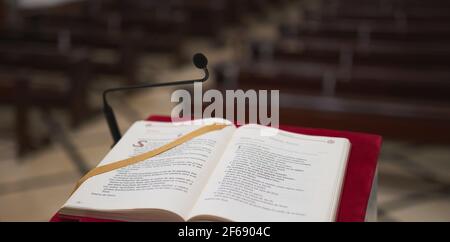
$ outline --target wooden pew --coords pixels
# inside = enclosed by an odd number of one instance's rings
[[[188,25],[183,25],[184,34],[193,35],[198,35],[214,37],[216,36],[219,28],[224,25],[224,6],[222,1],[166,1],[162,3],[157,1],[110,1],[113,3],[107,4],[106,3],[103,11],[118,11],[123,16],[144,15],[149,12],[151,13],[157,10],[160,15],[167,15],[164,17],[176,18],[180,18],[182,22],[190,24]],[[208,18],[208,22],[204,20]]]
[[[450,121],[450,73],[391,70],[391,73],[386,73],[386,69],[381,70],[359,68],[351,73],[339,72],[338,68],[327,65],[290,64],[285,62],[265,61],[267,62],[230,64],[217,67],[215,73],[221,89],[275,89],[280,90],[280,111],[283,122],[299,125],[310,125],[314,127],[339,128],[370,132],[376,132],[390,137],[443,142],[443,139],[436,139],[434,132],[440,129],[444,134],[450,134],[450,128],[443,123]],[[374,120],[378,120],[384,126],[377,126]],[[419,133],[415,133],[416,129],[421,129]],[[403,127],[401,122],[408,122]]]
[[[93,17],[80,15],[65,15],[38,13],[25,17],[31,28],[42,31],[69,31],[73,34],[74,41],[78,40],[87,45],[94,45],[94,47],[105,47],[110,48],[119,46],[121,41],[125,44],[133,45],[141,51],[154,52],[160,53],[163,52],[179,55],[183,32],[183,19],[177,18],[170,16],[164,18],[151,12],[143,12],[124,15],[116,13],[103,13]],[[137,35],[133,42],[125,42],[129,35]],[[88,41],[93,38],[98,41]]]
[[[366,96],[368,97],[401,98],[405,100],[431,101],[450,102],[450,71],[446,70],[437,71],[433,70],[412,70],[394,67],[390,68],[374,66],[366,66],[356,64],[349,70],[342,67],[337,63],[333,64],[316,62],[298,61],[294,62],[284,61],[260,61],[249,63],[241,63],[239,68],[236,70],[233,78],[225,78],[225,73],[230,71],[222,69],[218,75],[223,80],[230,80],[235,79],[235,81],[228,81],[228,83],[251,83],[268,86],[289,88],[312,92],[317,94],[334,95],[339,95],[350,97]]]
[[[387,13],[392,13],[397,11],[401,11],[407,13],[417,13],[418,15],[427,16],[435,15],[436,13],[447,14],[449,13],[444,11],[450,8],[448,1],[413,1],[405,0],[407,1],[389,0],[370,0],[366,1],[350,0],[319,0],[320,7],[317,11],[337,13],[347,13],[370,16],[373,15]]]
[[[41,53],[45,51],[54,53],[58,52],[62,54],[70,52],[79,49],[83,49],[92,54],[91,50],[101,49],[101,47],[113,49],[118,55],[117,60],[109,63],[98,61],[91,56],[92,71],[99,75],[117,75],[123,77],[125,82],[132,84],[137,82],[136,74],[139,56],[133,42],[134,36],[127,36],[127,38],[117,37],[108,38],[99,34],[91,35],[92,38],[84,37],[80,34],[73,34],[67,31],[45,31],[29,30],[11,31],[5,30],[0,32],[0,49],[19,49],[23,48],[32,52]]]
[[[33,150],[34,148],[32,137],[30,133],[30,128],[28,122],[29,118],[28,116],[31,103],[29,99],[29,80],[22,76],[0,73],[0,105],[8,105],[13,106],[15,119],[14,128],[16,147],[16,155],[21,156]]]
[[[7,18],[6,7],[4,2],[2,1],[0,1],[0,29],[4,28],[6,24]]]
[[[430,9],[426,9],[418,8],[420,9],[406,11],[402,10],[378,11],[378,10],[369,8],[365,9],[361,9],[357,7],[350,7],[350,8],[326,10],[313,11],[305,10],[304,15],[306,19],[319,19],[322,21],[349,20],[355,21],[386,22],[401,22],[406,23],[409,25],[414,25],[418,23],[431,23],[441,22],[450,23],[450,18],[447,9],[438,8]]]
[[[276,61],[294,61],[332,63],[338,63],[343,66],[355,63],[362,65],[384,67],[397,67],[418,69],[437,70],[448,69],[450,66],[450,48],[442,49],[422,48],[401,48],[396,45],[388,46],[378,46],[374,45],[369,48],[359,48],[358,46],[320,43],[319,41],[307,41],[306,39],[280,40],[276,42],[267,42],[261,41],[251,43],[252,59],[256,61],[261,60],[268,59]]]
[[[130,25],[137,26],[144,31],[153,32],[157,24],[155,16],[166,22],[161,24],[164,35],[177,32],[183,34],[192,34],[203,33],[211,36],[216,34],[217,30],[211,27],[219,27],[218,23],[222,23],[222,18],[221,14],[217,14],[216,10],[221,12],[221,9],[216,9],[214,5],[220,1],[209,2],[189,1],[175,1],[171,0],[165,1],[121,1],[111,0],[109,1],[86,1],[80,4],[79,11],[75,11],[75,16],[87,19],[90,21],[98,21],[102,19],[110,19],[113,25],[119,23],[128,28]],[[49,16],[45,13],[32,13],[36,16],[43,15],[50,21],[45,21],[52,23],[51,18],[55,16]],[[177,35],[174,39],[179,39],[183,36]],[[154,34],[149,40],[155,38]],[[176,26],[170,23],[176,22]],[[186,26],[187,22],[191,23]],[[210,21],[203,21],[206,19]],[[54,13],[49,15],[55,15]]]
[[[358,28],[343,28],[339,26],[327,25],[322,25],[317,25],[290,26],[284,25],[280,26],[280,33],[287,37],[314,37],[319,38],[348,39],[352,39],[368,42],[376,41],[413,43],[430,42],[439,42],[441,43],[450,41],[450,31],[447,29],[442,29],[434,31],[431,29],[414,30],[413,28],[394,28],[396,27],[388,28],[371,28],[371,24],[362,25]]]
[[[368,32],[373,33],[398,34],[400,33],[413,35],[422,35],[429,34],[433,35],[446,34],[450,33],[450,23],[441,22],[429,23],[417,23],[413,25],[397,21],[373,22],[369,21],[347,20],[324,21],[318,20],[306,20],[297,26],[286,24],[280,28],[293,28],[297,27],[299,31],[308,31],[321,30],[325,32],[332,32],[359,33]],[[291,30],[295,32],[295,29]]]
[[[92,79],[91,68],[86,52],[77,52],[68,55],[48,52],[42,53],[30,52],[26,50],[11,49],[9,50],[0,50],[0,67],[3,73],[12,74],[26,72],[29,80],[34,76],[33,72],[41,73],[42,72],[56,73],[64,78],[47,81],[43,92],[36,91],[29,95],[29,99],[35,104],[44,107],[58,107],[68,110],[71,118],[71,122],[74,127],[78,126],[88,117],[92,114],[92,110],[88,104],[87,95],[87,87]],[[43,99],[39,95],[47,96],[45,87],[55,91],[55,93]]]
[[[22,156],[49,142],[49,137],[35,137],[31,134],[29,113],[33,108],[37,108],[41,110],[56,109],[66,110],[70,116],[72,125],[75,127],[81,124],[86,118],[90,117],[93,112],[87,100],[87,86],[90,80],[90,76],[89,63],[85,55],[81,53],[73,56],[58,56],[50,54],[43,56],[27,54],[22,51],[9,51],[11,52],[0,51],[0,105],[5,105],[13,107],[15,114],[15,127],[16,151],[17,155]],[[49,80],[35,80],[35,76],[42,75],[44,72],[59,73],[66,77]],[[33,62],[21,57],[26,55],[29,58],[34,58],[37,60]]]
[[[326,9],[339,8],[341,9],[346,8],[369,8],[373,10],[383,11],[396,10],[406,10],[422,8],[427,9],[446,8],[450,8],[450,2],[443,0],[433,0],[429,1],[415,0],[319,0],[322,7]]]
[[[114,1],[106,7],[106,11],[113,9],[118,11],[123,15],[133,15],[141,13],[146,13],[150,11],[158,10],[164,14],[168,14],[172,19],[174,16],[182,16],[184,22],[189,22],[189,26],[183,25],[186,34],[198,36],[199,35],[217,37],[220,28],[239,23],[240,19],[244,14],[259,13],[263,12],[265,7],[270,3],[266,0],[222,0],[212,1],[204,0],[182,1],[166,1],[164,2],[143,0],[145,1]]]

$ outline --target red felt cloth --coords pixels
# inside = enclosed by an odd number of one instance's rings
[[[382,139],[380,136],[362,133],[322,129],[305,128],[301,127],[287,126],[281,125],[280,129],[287,131],[309,135],[327,136],[336,137],[341,137],[349,139],[351,143],[351,148],[339,209],[337,221],[343,222],[356,221],[360,222],[364,221],[368,201],[377,164],[378,156],[380,151]],[[51,220],[53,222],[73,221],[86,222],[105,222],[113,220],[106,220],[82,217],[68,216],[64,216],[56,214]],[[147,120],[170,122],[170,117],[164,116],[152,116]]]

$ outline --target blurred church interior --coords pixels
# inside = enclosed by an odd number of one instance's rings
[[[181,80],[202,76],[202,72],[192,67],[191,56],[200,51],[208,57],[211,76],[203,88],[228,89],[280,89],[280,123],[308,127],[347,130],[383,135],[383,144],[378,167],[378,191],[377,195],[378,221],[450,221],[450,1],[438,0],[164,0],[0,0],[0,221],[48,221],[67,198],[75,182],[88,170],[96,165],[111,148],[112,140],[102,113],[102,90],[123,85]],[[144,119],[151,115],[169,115],[173,106],[169,97],[175,88],[161,88],[116,94],[111,98],[122,132],[135,121]]]

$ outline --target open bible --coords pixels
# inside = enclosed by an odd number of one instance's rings
[[[60,215],[68,215],[127,221],[335,221],[351,142],[344,138],[301,135],[254,124],[245,125],[238,128],[229,123],[228,127],[204,134],[147,160],[89,178],[75,191],[59,211]],[[201,127],[206,123],[219,122],[224,123],[229,121],[218,119],[205,119],[194,122],[168,123],[164,122],[140,121],[133,124],[123,137],[99,164],[99,166],[111,163],[141,154],[159,147]]]

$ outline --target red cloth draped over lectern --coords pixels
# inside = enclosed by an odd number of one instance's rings
[[[380,136],[368,134],[352,132],[332,130],[307,128],[291,126],[285,126],[281,125],[280,129],[301,134],[312,135],[337,137],[341,137],[349,139],[351,143],[351,149],[347,167],[346,173],[337,219],[338,222],[351,221],[360,222],[364,221],[367,206],[377,165],[378,156],[380,151],[382,139]],[[77,221],[82,222],[94,222],[111,221],[106,220],[83,217],[68,216],[56,214],[51,218],[51,222]],[[151,116],[147,120],[156,121],[170,122],[170,117],[164,116]]]

